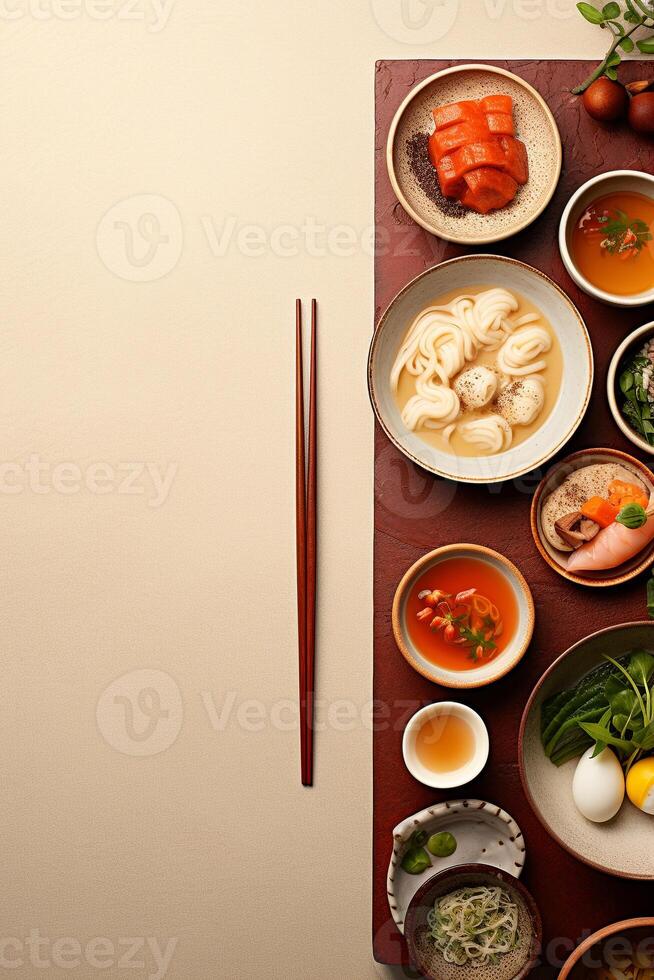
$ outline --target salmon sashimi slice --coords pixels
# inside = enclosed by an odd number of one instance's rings
[[[434,165],[446,154],[451,153],[464,145],[482,140],[488,140],[490,134],[485,119],[481,123],[476,123],[469,121],[453,125],[443,130],[436,130],[429,138],[429,155]]]
[[[492,210],[502,208],[512,200],[517,192],[518,184],[511,176],[491,167],[482,167],[468,172],[464,177],[466,188],[459,198],[463,205],[481,213],[485,214]]]
[[[513,110],[513,101],[511,96],[501,95],[494,95],[485,97],[479,101],[480,110],[485,113],[497,113],[512,114]]]
[[[512,115],[505,113],[486,113],[486,122],[489,130],[492,135],[508,135],[513,136],[515,132]]]
[[[483,126],[484,120],[484,114],[476,100],[465,100],[438,107],[432,110],[436,130],[441,130],[460,123],[468,121],[476,122]]]
[[[572,553],[568,560],[567,570],[572,572],[597,571],[615,568],[634,557],[654,539],[654,517],[650,517],[643,526],[637,529],[628,528],[616,522],[603,529],[590,541]]]
[[[441,191],[446,197],[458,197],[465,188],[465,184],[455,165],[452,155],[444,155],[436,165],[437,174]]]
[[[461,190],[461,179],[469,171],[484,167],[503,167],[505,160],[504,152],[497,140],[483,142],[471,143],[441,158],[436,167],[442,192],[447,196],[455,196],[457,192],[457,185]]]
[[[510,175],[520,184],[526,184],[529,175],[527,151],[524,143],[512,136],[500,136],[498,138],[505,155],[505,164],[503,168]]]

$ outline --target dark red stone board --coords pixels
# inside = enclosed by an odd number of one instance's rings
[[[518,730],[525,702],[544,669],[571,644],[600,627],[645,618],[645,581],[642,577],[622,587],[600,590],[575,586],[553,572],[538,554],[530,532],[529,513],[532,493],[543,473],[537,472],[512,483],[489,486],[457,484],[435,478],[409,462],[391,445],[377,425],[375,440],[374,618],[374,698],[379,702],[374,735],[374,827],[373,946],[376,960],[391,964],[408,963],[406,947],[389,914],[386,880],[394,826],[405,817],[446,798],[467,796],[489,800],[506,808],[520,824],[527,842],[527,863],[522,879],[535,897],[543,916],[545,963],[532,976],[555,977],[561,961],[582,936],[614,920],[654,913],[654,885],[611,877],[582,864],[553,841],[536,818],[523,793],[517,761]],[[431,548],[460,541],[483,544],[502,552],[520,568],[530,584],[536,604],[536,627],[532,644],[521,664],[497,684],[456,696],[481,712],[487,723],[491,741],[490,761],[479,778],[460,791],[438,792],[422,786],[409,775],[402,761],[401,740],[407,713],[424,703],[448,699],[454,693],[428,682],[404,661],[393,640],[390,614],[395,587],[409,565]],[[592,400],[583,424],[560,456],[583,447],[611,446],[640,455],[612,421],[605,395],[607,364],[620,339],[636,326],[654,318],[653,306],[623,312],[594,301],[578,290],[564,270],[557,246],[558,221],[571,192],[592,175],[615,168],[652,170],[654,144],[632,133],[626,125],[605,128],[591,120],[569,90],[592,70],[591,62],[526,60],[488,62],[508,69],[532,83],[549,104],[561,132],[564,153],[562,177],[552,202],[536,222],[515,237],[488,247],[471,249],[442,241],[415,225],[396,200],[386,171],[385,150],[388,130],[395,111],[414,84],[456,61],[378,61],[376,68],[375,219],[379,237],[375,266],[375,324],[397,291],[419,273],[441,261],[473,250],[513,256],[546,272],[569,294],[586,320],[594,347],[595,379]],[[653,66],[632,61],[622,69],[624,82],[652,75]]]

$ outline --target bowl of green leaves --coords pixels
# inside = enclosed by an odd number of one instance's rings
[[[616,423],[625,436],[635,445],[654,456],[654,321],[650,321],[635,330],[624,339],[615,352],[610,363],[607,378],[607,396],[611,412]]]

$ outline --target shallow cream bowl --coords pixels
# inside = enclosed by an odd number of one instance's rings
[[[371,343],[368,365],[368,387],[373,408],[386,435],[405,456],[432,473],[461,482],[476,483],[497,483],[515,478],[544,464],[567,443],[581,422],[590,399],[594,369],[592,348],[584,321],[569,297],[543,272],[509,257],[479,254],[461,256],[436,265],[419,275],[400,290],[381,317]],[[558,398],[551,411],[539,427],[524,441],[502,452],[490,455],[459,456],[430,445],[416,432],[408,430],[402,420],[390,382],[391,368],[409,327],[417,315],[440,297],[457,290],[466,295],[474,287],[500,287],[521,295],[540,310],[558,339],[564,366]]]
[[[586,208],[595,200],[610,193],[625,192],[639,193],[654,199],[654,176],[644,172],[628,170],[616,170],[597,175],[580,186],[570,199],[562,215],[559,227],[559,248],[563,262],[568,273],[579,288],[592,297],[610,305],[618,307],[638,307],[654,301],[654,288],[632,295],[619,295],[602,290],[585,278],[577,268],[572,255],[571,240],[573,229]]]

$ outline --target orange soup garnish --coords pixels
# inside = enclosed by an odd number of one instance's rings
[[[654,216],[654,200],[640,193],[624,191],[602,196],[593,202],[582,215],[572,233],[571,250],[573,259],[581,274],[597,288],[618,295],[633,295],[654,287],[654,247],[653,240]]]

